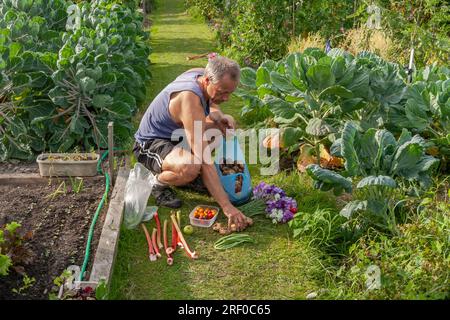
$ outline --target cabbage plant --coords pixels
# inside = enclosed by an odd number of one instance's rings
[[[110,0],[98,0],[73,4],[64,0],[45,1],[39,0],[9,1],[3,0],[0,4],[0,159],[16,158],[23,159],[31,158],[33,154],[44,150],[65,152],[74,148],[89,151],[94,148],[106,148],[107,123],[114,120],[115,140],[117,145],[124,145],[131,136],[132,126],[131,120],[137,109],[137,105],[143,103],[146,97],[146,82],[150,79],[149,60],[150,49],[147,43],[148,33],[142,30],[142,14],[135,10],[138,3],[130,2],[126,5],[122,1]]]
[[[400,103],[404,97],[405,85],[403,71],[398,65],[387,62],[370,52],[363,52],[355,56],[340,49],[332,49],[326,55],[321,49],[309,48],[302,53],[294,53],[279,62],[267,60],[256,70],[243,68],[241,80],[242,88],[236,93],[246,101],[246,105],[242,110],[243,116],[261,113],[263,118],[272,113],[275,124],[282,129],[284,146],[297,148],[303,141],[316,147],[318,156],[319,144],[333,142],[339,134],[346,120],[355,120],[365,129],[383,125],[386,113],[391,107]]]
[[[346,168],[340,173],[326,169],[314,164],[307,167],[307,174],[313,178],[315,188],[325,191],[332,190],[337,196],[345,192],[353,195],[353,200],[348,202],[340,213],[348,219],[361,218],[368,223],[392,231],[396,230],[395,208],[396,204],[396,193],[401,192],[406,183],[418,184],[425,189],[432,184],[430,174],[440,161],[431,156],[424,153],[427,145],[424,139],[418,135],[412,136],[408,130],[404,129],[397,140],[390,131],[372,128],[364,132],[356,123],[348,122],[344,126],[342,137],[336,140],[331,147],[331,155],[344,158]],[[358,181],[355,188],[353,185]]]

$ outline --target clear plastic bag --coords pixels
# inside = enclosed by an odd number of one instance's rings
[[[153,187],[156,181],[156,177],[144,166],[140,163],[136,163],[134,167],[130,172],[128,180],[125,187],[125,200],[124,223],[126,228],[132,229],[139,225],[141,222],[150,220],[156,211],[157,207],[147,207],[147,203]]]

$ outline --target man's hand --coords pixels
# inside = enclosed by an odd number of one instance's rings
[[[226,134],[226,129],[233,130],[236,128],[236,123],[234,119],[231,115],[225,114],[220,117],[215,122],[218,127],[222,132],[225,136]]]
[[[235,223],[236,229],[236,231],[240,231],[244,230],[247,226],[248,222],[246,216],[239,210],[235,207],[231,205],[229,207],[223,208],[224,212],[228,219],[228,229],[231,230],[231,225]]]
[[[222,116],[221,123],[223,123],[228,129],[232,129],[234,130],[236,128],[236,124],[235,120],[231,115],[225,114]]]

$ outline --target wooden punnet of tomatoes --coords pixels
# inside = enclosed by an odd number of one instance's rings
[[[194,218],[199,219],[209,220],[213,218],[214,218],[217,213],[217,210],[212,208],[204,207],[202,207],[200,206],[196,208],[194,212]]]

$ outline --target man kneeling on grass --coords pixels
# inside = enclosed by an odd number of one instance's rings
[[[238,231],[244,229],[247,224],[246,218],[239,209],[233,206],[221,184],[220,179],[213,163],[204,159],[204,149],[208,147],[208,142],[203,140],[203,135],[205,131],[211,128],[219,129],[225,135],[226,129],[235,129],[235,122],[232,116],[223,114],[217,106],[223,102],[227,101],[239,84],[240,72],[239,65],[234,61],[224,57],[217,56],[210,59],[205,69],[197,68],[189,70],[182,74],[160,92],[152,102],[141,120],[139,128],[135,135],[136,143],[133,151],[138,161],[145,165],[157,178],[157,185],[153,187],[152,195],[155,196],[157,205],[178,208],[182,205],[181,200],[177,198],[175,192],[168,186],[189,186],[200,190],[204,185],[221,207],[229,220],[229,224],[235,224]],[[173,140],[174,133],[178,132],[183,129],[183,134],[177,142]],[[197,134],[200,127],[201,137],[194,139],[194,127]]]

